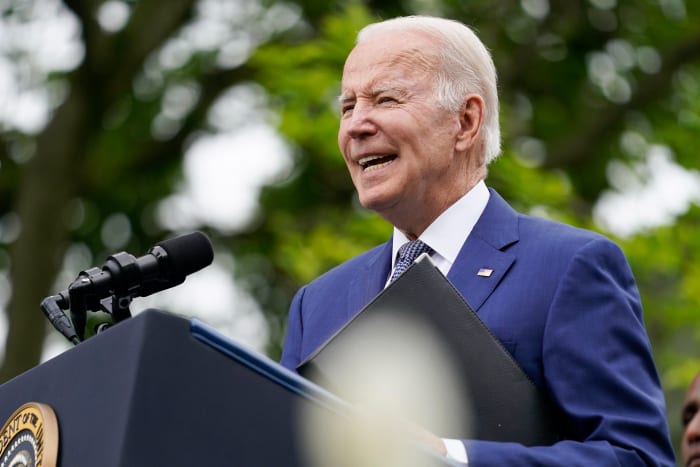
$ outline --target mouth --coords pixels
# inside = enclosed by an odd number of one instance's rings
[[[358,163],[362,168],[364,172],[372,171],[373,170],[377,170],[388,165],[394,161],[398,156],[395,154],[388,155],[373,155],[364,157],[359,160]]]
[[[687,461],[686,466],[689,467],[695,467],[700,466],[700,452],[692,454]]]

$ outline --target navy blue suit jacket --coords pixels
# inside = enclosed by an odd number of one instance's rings
[[[565,417],[569,438],[547,447],[526,447],[519,444],[472,440],[466,441],[470,467],[489,466],[674,466],[674,457],[669,437],[664,399],[644,325],[639,294],[629,266],[620,249],[601,235],[562,224],[517,213],[492,189],[491,196],[486,208],[462,248],[448,275],[449,279],[535,383],[549,395]],[[292,302],[282,360],[283,365],[293,370],[310,354],[382,290],[389,273],[392,247],[388,242],[350,260],[326,273],[299,291]],[[476,275],[482,268],[490,268],[494,272],[489,278]]]

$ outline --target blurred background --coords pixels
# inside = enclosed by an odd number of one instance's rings
[[[499,74],[504,153],[491,167],[487,182],[520,210],[599,231],[621,244],[635,273],[644,302],[646,323],[667,397],[675,447],[680,433],[679,407],[687,384],[700,368],[700,234],[700,179],[697,138],[700,133],[700,2],[688,0],[441,0],[348,1],[200,0],[0,0],[0,336],[5,336],[0,381],[5,381],[70,347],[48,324],[38,306],[43,298],[66,288],[82,269],[102,265],[109,254],[124,250],[139,257],[160,240],[194,230],[206,231],[215,245],[215,263],[172,290],[134,301],[132,312],[155,306],[188,317],[197,317],[234,339],[277,359],[280,354],[288,305],[297,288],[333,266],[389,238],[391,226],[360,207],[336,144],[339,82],[342,65],[359,27],[381,18],[418,13],[449,17],[472,25],[493,54]]]

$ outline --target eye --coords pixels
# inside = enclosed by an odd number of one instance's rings
[[[697,407],[693,406],[689,406],[684,409],[681,415],[681,418],[682,426],[685,427],[690,423],[697,413]]]
[[[388,103],[394,103],[398,102],[395,98],[388,96],[380,96],[377,100],[377,101],[379,104]]]
[[[352,111],[354,107],[354,103],[349,103],[347,104],[343,104],[341,107],[341,115],[346,115],[347,113]]]

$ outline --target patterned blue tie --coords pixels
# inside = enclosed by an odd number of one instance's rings
[[[432,254],[433,250],[426,244],[419,240],[415,240],[404,244],[400,248],[398,252],[399,257],[389,282],[392,282],[407,269],[410,267],[410,266],[421,253],[427,252],[428,254]]]

